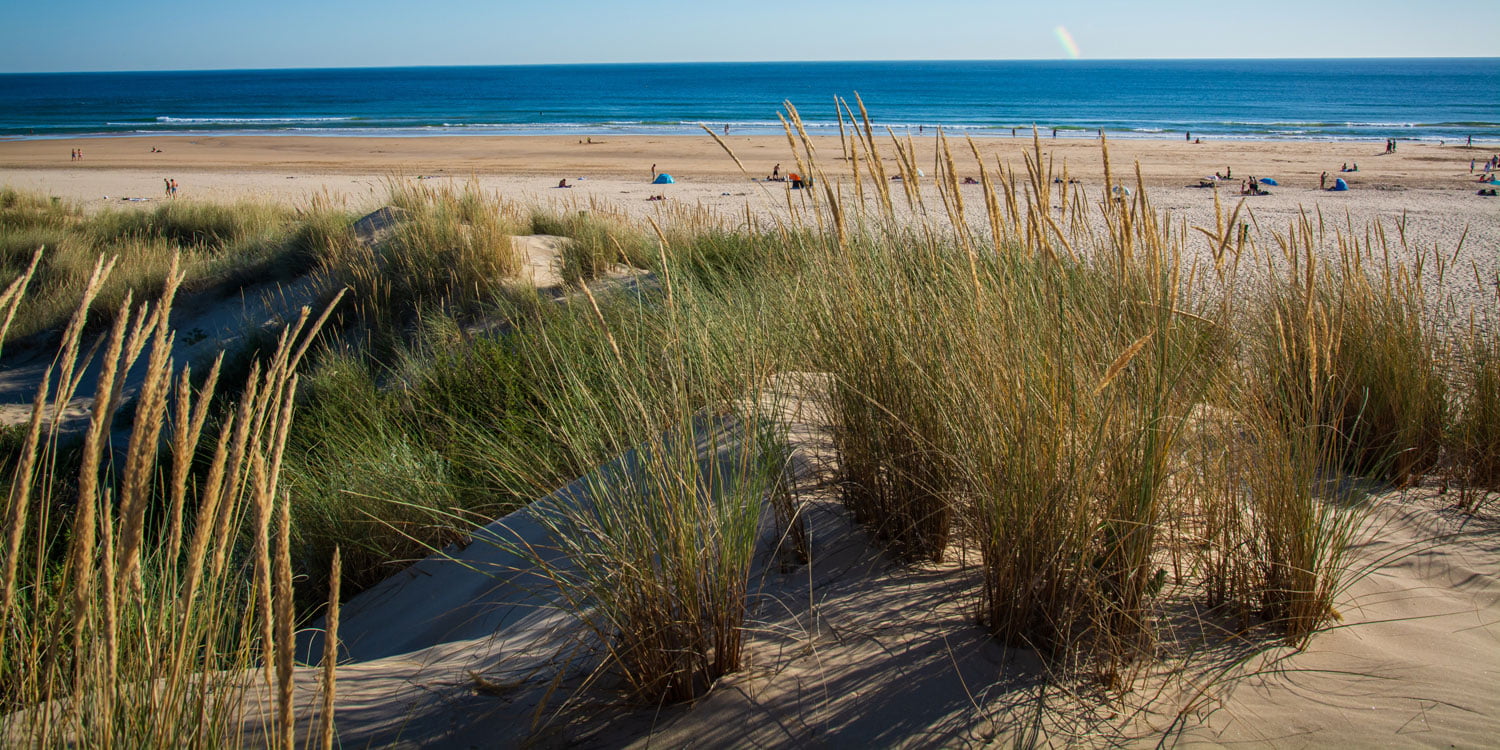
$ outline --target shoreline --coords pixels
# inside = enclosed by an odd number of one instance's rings
[[[682,179],[761,177],[779,162],[787,172],[795,169],[786,136],[730,135],[723,140],[746,166],[743,173],[714,139],[703,133],[693,136],[553,136],[549,135],[400,137],[273,135],[197,136],[145,136],[0,141],[0,170],[98,170],[249,172],[316,175],[367,174],[468,176],[490,174],[555,175],[567,178],[648,176],[653,165]],[[1396,153],[1383,153],[1383,144],[1360,141],[1212,140],[1196,143],[1173,139],[1133,139],[1110,140],[1110,158],[1119,177],[1129,177],[1130,165],[1139,161],[1143,180],[1148,187],[1180,185],[1229,170],[1233,180],[1253,175],[1273,177],[1299,187],[1314,186],[1322,172],[1348,179],[1351,186],[1384,189],[1398,188],[1468,189],[1473,182],[1470,161],[1480,168],[1497,150],[1481,146],[1403,143]],[[976,173],[975,149],[992,172],[996,162],[1018,166],[1033,147],[1032,137],[973,138],[948,137],[959,174]],[[1098,138],[1046,136],[1040,138],[1041,149],[1059,173],[1103,175]],[[841,138],[836,136],[810,136],[828,178],[853,176],[841,158]],[[916,165],[929,171],[937,158],[935,134],[901,140],[914,146]],[[889,136],[875,136],[887,164],[895,164],[895,151]],[[68,151],[84,148],[83,161],[70,161]],[[1360,172],[1339,173],[1343,164],[1359,164]]]
[[[672,138],[703,137],[699,123],[685,123],[675,128],[612,130],[605,124],[540,126],[501,126],[465,132],[465,128],[305,129],[293,131],[263,130],[146,131],[94,132],[54,134],[0,134],[0,143],[28,142],[85,141],[152,138],[239,138],[388,139],[399,140],[441,138]],[[1324,135],[1276,137],[1261,133],[1213,133],[1194,137],[1207,141],[1226,143],[1316,144],[1324,145],[1381,143],[1385,138],[1375,135],[1345,136]],[[971,137],[980,141],[1030,138],[1029,126],[1011,135],[1002,128],[930,125],[919,131],[914,125],[871,124],[883,138],[888,127],[900,137],[932,137],[940,129],[951,138]],[[1447,137],[1395,137],[1400,144],[1491,150],[1500,149],[1500,138],[1476,137],[1469,143]],[[1111,141],[1178,142],[1168,134],[1199,131],[1163,130],[1153,132],[1105,130]],[[1057,136],[1050,136],[1051,128],[1037,127],[1045,139],[1098,142],[1098,129],[1059,127]],[[739,126],[733,135],[746,137],[785,138],[785,132],[776,128]],[[803,123],[810,136],[836,138],[837,125]]]

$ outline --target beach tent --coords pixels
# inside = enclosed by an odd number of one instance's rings
[[[1349,190],[1349,186],[1343,178],[1336,178],[1334,185],[1330,190],[1333,191],[1345,191]]]
[[[1271,178],[1258,178],[1258,181],[1262,184],[1275,186],[1279,186],[1279,183],[1275,179]]]
[[[674,178],[669,174],[665,173],[661,173],[654,179],[652,184],[674,184],[675,182]]]

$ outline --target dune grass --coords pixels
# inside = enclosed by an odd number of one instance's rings
[[[95,408],[85,434],[70,497],[55,496],[54,470],[76,464],[57,461],[61,436],[51,427],[49,394],[62,404],[77,387],[89,311],[112,270],[102,259],[92,271],[74,316],[63,333],[59,357],[35,400],[18,463],[10,475],[0,599],[0,732],[5,742],[38,746],[223,745],[240,741],[240,696],[253,681],[263,679],[282,707],[275,723],[278,746],[291,747],[290,680],[292,622],[288,499],[277,480],[305,340],[322,324],[304,318],[287,332],[266,367],[253,369],[244,400],[215,430],[205,430],[219,366],[194,390],[188,371],[174,372],[165,344],[172,336],[167,315],[184,274],[173,261],[157,304],[122,303],[104,339]],[[139,361],[147,372],[124,446],[110,446],[120,404],[116,382]],[[7,318],[20,306],[30,274],[25,274],[0,301]],[[200,439],[215,447],[202,474],[194,471]],[[240,567],[247,562],[256,572],[247,578]]]
[[[94,296],[89,325],[91,333],[107,326],[128,294],[139,300],[162,288],[174,257],[183,275],[181,286],[184,292],[218,291],[226,294],[252,284],[294,278],[325,257],[346,252],[353,241],[348,229],[352,217],[321,199],[300,212],[248,201],[230,205],[178,200],[148,209],[112,209],[88,216],[62,202],[6,188],[0,194],[0,283],[14,280],[38,248],[47,247],[28,294],[23,299],[7,335],[14,340],[63,329],[84,289],[99,257],[114,259],[114,269]]]
[[[663,228],[596,208],[560,215],[522,209],[478,190],[392,182],[390,201],[405,217],[372,245],[355,240],[347,216],[320,204],[298,214],[244,206],[165,205],[151,212],[84,217],[69,206],[13,191],[0,192],[0,256],[10,290],[0,301],[12,332],[57,330],[62,300],[72,300],[56,382],[74,383],[70,367],[90,331],[105,330],[105,349],[120,369],[169,335],[163,314],[177,289],[315,269],[328,288],[350,290],[320,345],[304,353],[316,323],[247,354],[238,404],[209,410],[213,393],[237,387],[179,374],[155,357],[123,453],[106,449],[117,407],[108,390],[73,463],[46,426],[44,394],[29,425],[6,431],[8,496],[0,634],[0,733],[36,744],[220,744],[238,736],[229,696],[258,681],[277,697],[277,743],[291,731],[287,651],[294,623],[523,505],[550,529],[564,556],[536,560],[605,657],[596,676],[613,674],[644,704],[693,699],[742,665],[749,578],[764,517],[789,527],[799,511],[780,489],[788,449],[769,384],[786,372],[824,373],[843,505],[898,561],[977,563],[976,619],[1003,643],[1040,652],[1065,675],[1128,691],[1156,658],[1167,598],[1192,599],[1298,648],[1338,616],[1335,599],[1347,583],[1346,549],[1364,516],[1354,477],[1408,487],[1440,466],[1462,485],[1470,509],[1497,487],[1500,351],[1492,330],[1473,325],[1450,361],[1430,317],[1429,267],[1393,259],[1382,233],[1359,240],[1304,223],[1263,235],[1240,232],[1233,216],[1205,229],[1214,264],[1184,262],[1201,239],[1160,217],[1138,177],[1131,197],[1056,186],[1038,141],[1021,171],[972,164],[982,189],[960,190],[953,145],[941,140],[932,178],[919,175],[907,143],[883,144],[849,107],[845,152],[868,180],[846,188],[826,178],[793,109],[786,118],[799,172],[813,178],[779,225],[731,224],[700,216]],[[528,231],[571,237],[562,265],[570,291],[555,302],[516,293],[513,236]],[[589,285],[617,262],[651,271],[638,285]],[[903,190],[892,192],[890,150]]]

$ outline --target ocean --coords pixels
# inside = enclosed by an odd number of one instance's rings
[[[1039,128],[1085,138],[1102,129],[1113,137],[1249,139],[1500,140],[1500,59],[1430,59],[1087,61],[959,61],[649,64],[30,74],[0,75],[0,137],[31,138],[155,134],[378,135],[382,136],[701,134],[700,123],[737,134],[779,134],[782,102],[790,99],[814,133],[837,133],[834,98],[862,96],[877,127],[913,132],[936,127],[981,137]]]

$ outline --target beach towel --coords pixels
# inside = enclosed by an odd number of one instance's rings
[[[665,173],[661,173],[654,179],[652,184],[674,184],[675,182],[674,178],[669,174]]]

